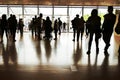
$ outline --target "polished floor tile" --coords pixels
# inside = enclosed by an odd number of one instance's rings
[[[16,37],[16,42],[13,42],[9,40],[8,41],[4,35],[4,39],[3,43],[0,43],[0,79],[3,80],[51,80],[109,80],[114,80],[112,79],[119,80],[120,78],[119,76],[120,72],[120,59],[118,56],[118,51],[117,53],[119,43],[117,41],[116,43],[116,38],[114,37],[114,33],[111,39],[111,45],[108,51],[110,55],[107,57],[104,56],[104,47],[105,45],[102,39],[102,37],[99,41],[99,46],[100,50],[98,55],[96,55],[95,41],[93,39],[90,57],[86,54],[88,46],[88,39],[90,38],[86,38],[84,34],[82,41],[76,42],[77,41],[74,42],[72,41],[73,37],[73,33],[62,33],[58,38],[56,41],[52,39],[53,40],[37,40],[37,38],[33,37],[32,37],[30,32],[25,32],[23,38],[20,38],[20,36],[18,33]]]

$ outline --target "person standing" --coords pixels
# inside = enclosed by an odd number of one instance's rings
[[[73,32],[73,41],[75,41],[75,35],[77,31],[77,43],[79,41],[79,37],[80,33],[81,21],[83,20],[80,19],[78,13],[75,18],[72,20]]]
[[[90,36],[88,45],[88,49],[87,53],[89,56],[90,52],[93,39],[93,35],[95,34],[95,38],[96,48],[96,54],[100,53],[99,52],[99,46],[98,48],[99,41],[98,41],[100,37],[101,36],[99,36],[101,32],[101,27],[100,29],[101,23],[101,19],[98,15],[98,13],[97,9],[93,9],[91,13],[91,15],[86,22],[86,34]]]
[[[17,22],[16,16],[14,15],[13,14],[12,21],[12,25],[13,29],[12,27],[13,31],[12,29],[13,37],[13,42],[17,41],[15,40],[16,34]]]
[[[45,34],[44,38],[50,40],[48,39],[52,38],[51,31],[52,33],[52,22],[49,17],[50,16],[47,16],[45,22],[44,21],[45,28],[44,26],[45,30]]]
[[[24,26],[23,19],[19,19],[18,26],[19,31],[20,29],[20,36],[23,37],[23,28]]]
[[[5,30],[7,40],[8,38],[8,23],[7,19],[6,14],[3,14],[2,17],[0,25],[1,33],[1,42],[3,42],[3,38],[4,32]]]
[[[81,33],[81,42],[82,40],[82,39],[84,31],[84,26],[85,22],[82,16],[81,15],[80,21],[78,25],[79,25],[77,31],[77,41],[79,41],[79,37]]]
[[[60,18],[58,18],[58,27],[59,35],[61,35],[61,32],[62,22]]]
[[[41,35],[42,31],[42,29],[44,26],[45,19],[44,21],[43,16],[43,14],[41,12],[39,16],[35,21],[36,21],[36,26],[38,37],[39,41],[40,40],[42,39]]]
[[[57,40],[57,36],[58,30],[58,25],[57,18],[54,22],[54,32],[55,36],[54,40]]]
[[[109,55],[107,49],[108,51],[108,49],[110,45],[110,41],[113,31],[114,25],[116,20],[116,16],[117,15],[113,14],[113,6],[108,6],[108,13],[104,15],[104,21],[102,26],[103,38],[103,39],[105,43],[104,53],[106,57],[107,56]]]

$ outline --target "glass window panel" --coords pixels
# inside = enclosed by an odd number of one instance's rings
[[[67,7],[54,7],[54,15],[62,15],[60,16],[64,15],[67,15]]]
[[[22,14],[22,7],[10,7],[9,9],[9,13],[12,14]]]
[[[7,14],[7,7],[1,7],[0,5],[0,16],[1,18],[2,14]]]
[[[24,9],[24,14],[32,14],[37,15],[37,6],[25,6]]]
[[[68,16],[67,15],[67,6],[55,6],[54,9],[54,20],[60,18],[62,22],[68,23],[67,22],[68,18],[67,20]],[[67,25],[66,26],[67,28]]]
[[[101,23],[103,23],[104,17],[105,14],[108,13],[107,8],[108,7],[102,6],[98,8],[98,14],[101,18]]]
[[[84,7],[84,13],[83,11],[84,15],[85,16],[83,16],[85,20],[86,21],[91,14],[91,12],[93,9],[97,9],[97,6],[88,6]]]
[[[20,17],[21,19],[22,13],[22,6],[9,6],[9,14],[14,14],[16,17],[18,21]]]
[[[29,6],[31,5],[25,5],[24,8],[24,22],[25,28],[24,26],[25,30],[28,30],[28,26],[30,22],[35,15],[37,15],[38,10],[37,7],[38,6],[33,5]]]
[[[47,7],[43,8],[39,8],[39,13],[42,13],[43,14],[43,18],[46,19],[47,16],[51,17],[49,18],[52,19],[52,8],[50,6],[49,8]]]
[[[76,17],[76,14],[79,14],[79,16],[82,16],[82,7],[81,6],[79,7],[70,7],[69,10],[69,15],[70,15],[69,19],[70,19],[69,23],[70,27],[69,28],[69,32],[70,32],[74,31],[71,29],[72,25],[71,24],[71,20],[75,19],[73,18]]]

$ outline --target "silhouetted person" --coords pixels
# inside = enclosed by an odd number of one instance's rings
[[[73,41],[75,41],[75,37],[77,30],[77,29],[75,25],[75,19],[74,21],[75,17],[71,22],[72,23],[73,33]]]
[[[44,22],[43,15],[41,12],[39,16],[36,20],[37,24],[36,23],[37,29],[37,33],[39,41],[40,40],[42,39],[41,35],[43,26],[44,26]]]
[[[10,14],[10,17],[8,19],[8,26],[10,31],[10,35],[12,35],[13,30],[12,29],[12,24],[13,26],[12,20],[12,16],[14,15]]]
[[[57,36],[58,30],[58,25],[57,18],[54,22],[54,32],[55,36],[54,40],[57,40]]]
[[[31,31],[32,36],[34,36],[34,33],[35,29],[34,24],[35,18],[32,18],[32,19],[29,25],[29,28]]]
[[[61,22],[60,18],[58,18],[58,27],[59,35],[61,35],[61,33],[62,21]]]
[[[87,54],[89,55],[90,54],[91,46],[93,38],[94,33],[95,35],[96,48],[96,52],[98,55],[99,51],[99,47],[98,46],[99,42],[98,41],[100,37],[99,34],[100,36],[101,31],[100,27],[101,23],[101,19],[98,15],[98,13],[97,9],[93,9],[91,13],[91,15],[86,22],[86,34],[88,35],[89,33],[90,39],[89,37],[88,49]]]
[[[80,20],[78,13],[74,19],[73,21],[72,19],[73,31],[73,41],[75,41],[75,34],[77,31],[77,41],[79,41],[80,30],[81,22],[81,18]]]
[[[3,14],[2,17],[0,25],[1,33],[1,42],[3,42],[3,37],[5,31],[6,34],[6,38],[8,38],[8,23],[7,18],[5,14]]]
[[[81,33],[81,42],[82,40],[82,39],[84,31],[84,26],[85,22],[82,16],[80,19],[79,25],[77,31],[77,41],[79,41],[79,37]]]
[[[37,36],[38,34],[39,24],[40,26],[39,21],[38,19],[37,21],[37,16],[35,14],[35,16],[32,22],[33,22],[32,25],[32,30],[34,31],[34,35]]]
[[[108,51],[108,49],[110,45],[110,40],[113,32],[113,28],[116,20],[116,17],[113,13],[113,6],[108,6],[108,14],[105,14],[104,16],[104,20],[102,28],[103,34],[103,39],[105,43],[105,47],[104,52],[105,56],[108,56],[109,55],[107,49]]]
[[[45,34],[44,38],[47,39],[53,38],[52,37],[51,33],[52,31],[52,22],[48,16],[47,15],[45,22],[44,21]]]
[[[17,22],[16,16],[15,15],[11,15],[9,19],[8,18],[8,23],[12,37],[13,39],[12,38],[13,42],[17,41],[15,40],[16,34]]]
[[[66,29],[66,22],[64,22],[63,25],[63,30],[65,33]]]
[[[20,29],[20,34],[22,38],[23,35],[23,30],[24,24],[22,19],[19,19],[18,26],[19,31]]]

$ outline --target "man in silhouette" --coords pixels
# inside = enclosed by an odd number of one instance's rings
[[[75,35],[77,32],[77,41],[79,41],[80,28],[81,24],[81,18],[80,20],[78,13],[76,16],[72,21],[73,33],[73,41],[75,41]]]
[[[113,28],[116,20],[116,17],[114,13],[113,15],[113,6],[108,6],[108,13],[104,15],[104,20],[102,28],[103,34],[103,39],[105,43],[105,47],[104,52],[105,56],[108,56],[109,55],[107,49],[108,51],[108,49],[110,45],[110,40],[113,32]]]
[[[44,23],[43,14],[41,12],[39,16],[36,20],[36,25],[38,37],[39,40],[43,39],[41,37],[41,35],[42,29],[44,25]]]
[[[58,27],[59,35],[61,35],[61,30],[62,22],[60,18],[58,18]]]

